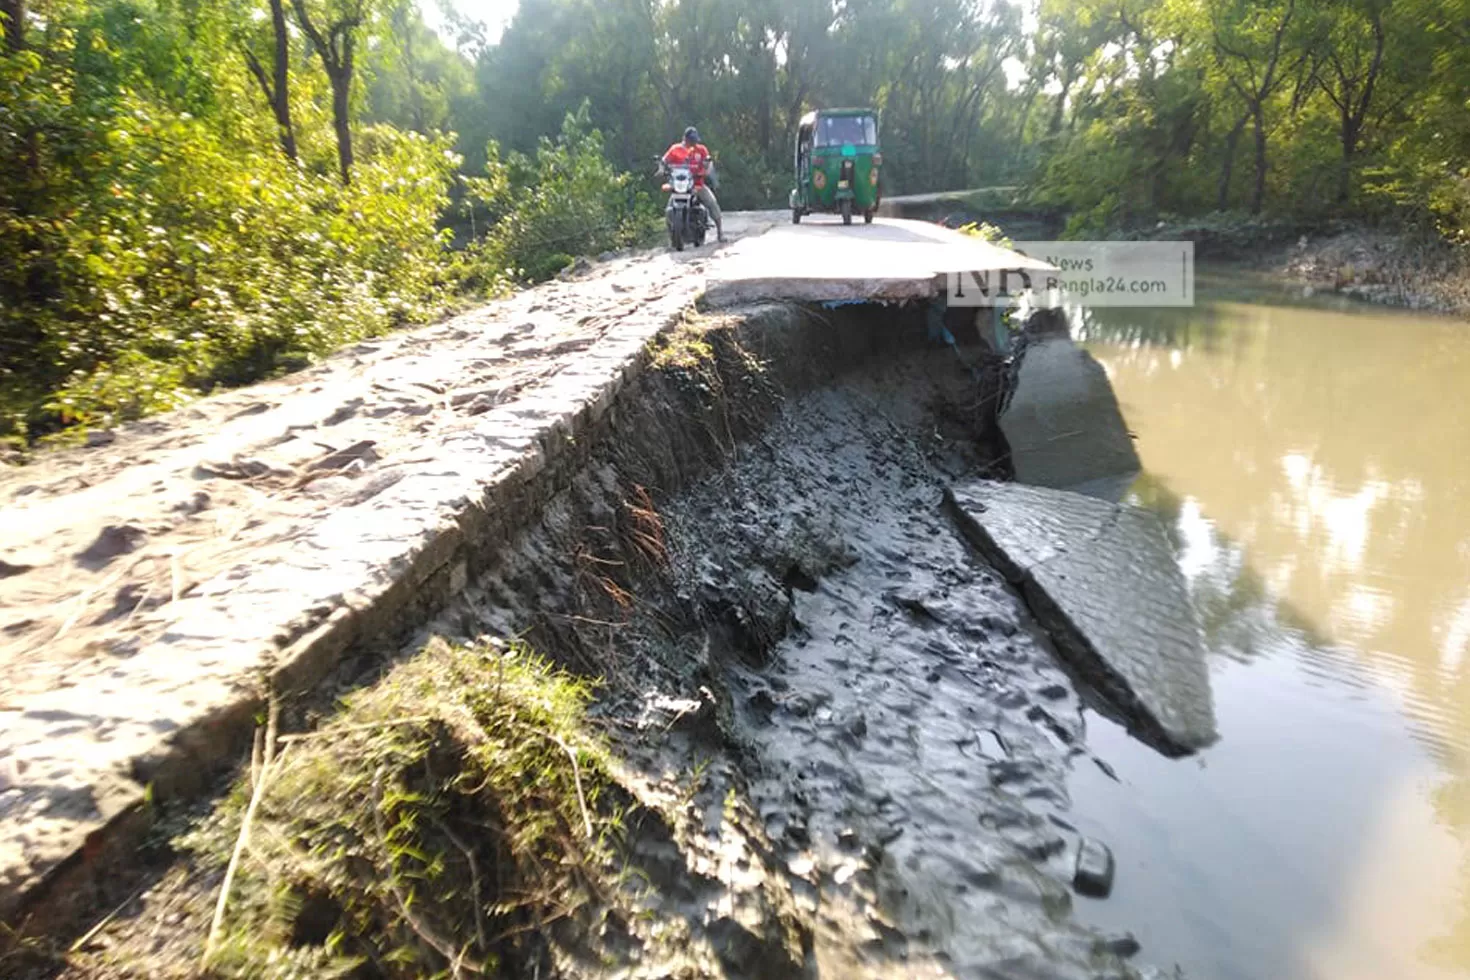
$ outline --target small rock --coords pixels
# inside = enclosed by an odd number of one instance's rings
[[[1043,862],[1048,860],[1055,855],[1062,853],[1066,848],[1066,841],[1060,836],[1042,831],[1025,835],[1016,842],[1018,847],[1025,856],[1032,861]]]
[[[1073,881],[1073,886],[1078,893],[1094,898],[1106,898],[1111,892],[1115,870],[1114,858],[1107,846],[1091,838],[1083,838],[1079,847]]]
[[[838,832],[837,838],[839,846],[847,850],[855,850],[858,844],[858,835],[855,829],[850,827],[846,827]]]
[[[813,704],[806,697],[798,695],[789,699],[785,702],[785,706],[789,714],[798,718],[802,718],[809,717],[813,712]]]
[[[207,479],[217,477],[236,480],[245,480],[268,475],[284,477],[292,475],[290,471],[272,465],[262,459],[237,457],[228,461],[202,462],[195,467],[192,473],[193,479]]]
[[[99,431],[89,431],[86,435],[86,448],[95,448],[113,444],[116,440],[116,436],[114,432],[110,430],[103,430]]]
[[[129,524],[105,526],[90,546],[75,557],[78,563],[94,570],[101,568],[117,557],[134,551],[146,540],[147,534],[143,528]]]
[[[1110,953],[1122,959],[1128,959],[1138,954],[1141,949],[1140,943],[1130,932],[1123,935],[1109,938],[1098,942],[1101,952]]]
[[[172,509],[189,517],[208,509],[212,501],[210,495],[203,491],[197,491],[190,498],[175,505]]]
[[[900,825],[894,824],[880,832],[877,838],[877,842],[880,847],[885,847],[900,837],[904,831],[904,827]]]
[[[1052,684],[1042,688],[1037,692],[1041,697],[1055,701],[1065,699],[1069,693],[1068,689],[1064,685],[1058,684]]]
[[[924,598],[919,592],[909,589],[895,589],[886,594],[886,599],[918,620],[936,623],[942,623],[944,619],[924,602]]]
[[[231,420],[264,413],[271,408],[270,404],[262,402],[257,402],[243,408],[227,417]]]
[[[1029,704],[1029,698],[1022,692],[1011,688],[1000,692],[995,702],[1004,709],[1018,709]]]
[[[307,465],[306,470],[312,472],[347,469],[355,462],[365,465],[379,460],[380,458],[373,448],[376,444],[374,440],[362,440],[343,449],[331,453]]]
[[[762,688],[749,695],[746,700],[746,706],[765,721],[769,721],[769,717],[776,708],[778,703],[770,691]]]
[[[0,559],[0,579],[6,578],[25,573],[45,564],[47,560],[46,556],[38,552],[22,551],[9,553]]]
[[[338,408],[323,421],[320,425],[328,427],[337,425],[355,416],[363,405],[363,398],[354,398]]]
[[[1035,775],[1034,766],[1026,762],[1007,760],[990,763],[988,770],[989,778],[992,786],[1001,786],[1014,783],[1031,781]]]
[[[849,721],[845,727],[847,733],[856,739],[860,739],[866,736],[868,728],[865,716],[860,713]]]

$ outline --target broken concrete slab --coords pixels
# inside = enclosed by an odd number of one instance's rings
[[[975,273],[1020,268],[1033,272],[1056,272],[1054,266],[974,237],[925,222],[882,218],[869,225],[844,226],[834,217],[817,215],[798,226],[776,226],[763,235],[738,242],[710,276],[703,302],[712,307],[767,300],[803,302],[895,302],[944,296],[950,274]]]
[[[1119,715],[1134,735],[1169,756],[1185,755],[1211,744],[1217,736],[1201,628],[1162,524],[1149,511],[1064,491],[978,480],[949,490],[947,504],[964,534],[1017,586],[1070,665]]]
[[[1104,368],[1067,336],[1052,336],[1029,343],[1021,353],[1012,393],[998,419],[1009,448],[1016,478],[1021,483],[1074,491],[1118,502],[1142,467]]]

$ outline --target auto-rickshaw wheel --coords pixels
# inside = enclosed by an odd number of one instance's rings
[[[870,209],[864,211],[863,216],[865,224],[871,224],[874,217],[874,212]]]
[[[850,199],[845,198],[840,201],[839,206],[842,218],[843,225],[851,225],[852,221],[852,204]]]

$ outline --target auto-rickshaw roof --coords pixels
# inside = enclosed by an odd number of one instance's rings
[[[799,127],[804,128],[812,127],[819,116],[872,116],[876,118],[878,114],[875,108],[853,107],[845,108],[830,108],[810,111],[799,120]]]

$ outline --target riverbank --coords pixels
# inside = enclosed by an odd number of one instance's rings
[[[49,457],[0,481],[19,548],[5,551],[0,584],[27,615],[4,624],[10,697],[0,707],[0,915],[15,929],[0,944],[0,974],[90,978],[195,976],[207,955],[220,975],[261,975],[264,964],[290,962],[314,977],[368,961],[385,977],[496,968],[504,975],[604,977],[615,962],[632,974],[755,977],[950,975],[1017,970],[1069,978],[1132,977],[1133,940],[1076,925],[1073,888],[1106,889],[1112,858],[1067,828],[1067,773],[1087,763],[1082,698],[1045,631],[940,509],[947,484],[991,473],[1009,457],[992,424],[1003,373],[965,330],[963,352],[933,343],[923,302],[846,302],[836,309],[777,302],[712,313],[697,297],[703,286],[742,281],[723,255],[657,253],[608,262],[442,325],[347,351],[316,370],[125,428],[112,442]],[[902,262],[859,290],[933,290],[934,270]],[[878,250],[905,249],[903,225],[884,221],[849,236]],[[801,278],[745,279],[763,289],[815,290],[822,269]],[[790,251],[825,234],[805,229],[761,244]],[[932,227],[911,244],[938,262]],[[529,799],[518,774],[542,773]]]
[[[1470,253],[1432,233],[1350,221],[1309,222],[1244,215],[1223,215],[1188,221],[1162,222],[1137,238],[1194,241],[1198,260],[1234,266],[1297,287],[1306,296],[1333,294],[1376,304],[1470,317]]]
[[[272,713],[252,763],[202,811],[157,810],[153,868],[89,886],[116,915],[69,947],[29,950],[43,974],[85,980],[195,976],[205,954],[221,976],[256,976],[272,963],[323,976],[369,961],[384,975],[700,976],[743,978],[1041,975],[1078,980],[1159,976],[1126,962],[1139,948],[1130,936],[1079,927],[1072,897],[1111,888],[1112,856],[1069,828],[1068,773],[1093,762],[1085,746],[1084,698],[1022,600],[944,517],[940,500],[949,482],[984,472],[993,458],[984,390],[954,350],[927,344],[923,311],[870,304],[828,313],[778,306],[733,311],[657,338],[644,371],[615,394],[605,416],[529,483],[523,529],[471,561],[442,610],[378,672],[371,657]],[[210,943],[210,921],[236,847],[243,854],[219,937]],[[533,799],[507,770],[541,772]],[[535,664],[532,649],[567,673],[553,678]]]

